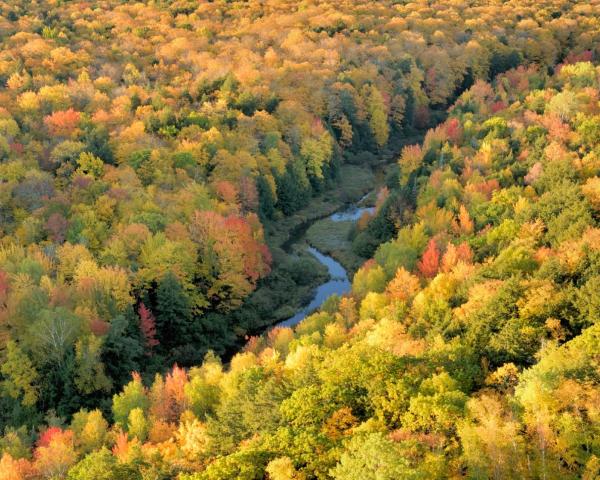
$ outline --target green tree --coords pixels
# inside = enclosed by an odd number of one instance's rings
[[[144,442],[148,436],[149,427],[147,419],[143,409],[139,407],[136,407],[129,412],[128,419],[127,429],[131,437],[137,438],[140,442]]]
[[[101,159],[97,157],[91,153],[87,152],[82,152],[79,156],[77,161],[78,167],[77,172],[85,175],[89,175],[94,178],[98,178],[102,175],[104,168],[104,164]]]
[[[524,443],[520,431],[521,425],[506,412],[499,399],[487,395],[477,399],[471,399],[468,404],[469,420],[461,423],[459,427],[459,433],[463,450],[463,457],[466,461],[468,466],[468,477],[473,478],[489,478],[493,479],[516,478],[523,478],[526,474],[525,466]]]
[[[423,381],[417,394],[411,398],[409,409],[403,420],[403,424],[408,428],[414,431],[449,433],[455,429],[457,420],[463,417],[466,402],[468,397],[459,389],[456,381],[445,372],[435,375]]]
[[[262,175],[257,178],[257,186],[259,197],[259,212],[262,219],[272,219],[275,209],[275,200],[274,193],[271,187]]]
[[[375,480],[422,479],[421,475],[409,466],[409,462],[399,452],[397,446],[382,433],[373,433],[365,435],[358,435],[353,437],[342,454],[338,465],[330,472],[335,480]]]
[[[316,139],[310,138],[303,141],[301,147],[300,152],[306,164],[306,170],[309,175],[323,180],[323,168],[330,162],[333,151],[333,143],[331,137],[327,132],[323,132],[320,137]]]
[[[123,428],[127,428],[130,412],[138,407],[145,413],[150,405],[146,390],[139,375],[134,373],[133,378],[124,388],[122,392],[113,396],[112,409],[115,422]]]
[[[6,358],[0,367],[0,371],[5,378],[0,385],[4,393],[12,398],[20,400],[24,407],[35,405],[38,399],[38,387],[36,386],[39,376],[32,362],[15,341],[9,341],[6,346]]]
[[[117,460],[107,448],[103,447],[102,449],[89,454],[82,460],[70,469],[67,476],[67,480],[141,480],[142,476],[137,469],[132,466],[125,464],[120,464]]]
[[[101,411],[96,409],[90,412],[85,410],[81,410],[74,415],[71,424],[71,428],[75,435],[76,446],[86,453],[99,449],[104,445],[107,439],[108,431],[108,423],[104,418]]]
[[[389,129],[387,108],[381,93],[374,84],[364,87],[367,101],[367,108],[369,115],[369,126],[372,134],[375,140],[376,145],[380,148],[384,146],[387,142],[389,137]]]
[[[93,334],[77,341],[75,348],[77,365],[76,370],[75,383],[79,391],[83,394],[89,394],[99,391],[110,391],[112,385],[108,377],[106,376],[104,366],[100,359],[101,351],[101,339]]]
[[[182,344],[189,343],[190,325],[192,319],[190,303],[188,296],[175,274],[170,271],[160,279],[156,294],[156,326],[159,334],[160,348],[168,350]]]

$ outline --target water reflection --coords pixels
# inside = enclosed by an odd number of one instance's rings
[[[375,211],[375,207],[355,207],[355,206],[346,210],[334,214],[329,217],[332,221],[336,222],[351,221],[358,221],[362,216],[364,212],[368,212],[371,216]]]

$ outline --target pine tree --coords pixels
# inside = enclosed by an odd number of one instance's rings
[[[261,219],[272,219],[274,212],[275,200],[273,192],[270,186],[265,178],[261,176],[257,177],[257,186],[259,197],[259,211]]]
[[[159,333],[159,337],[165,349],[171,349],[176,346],[188,343],[189,329],[192,318],[188,296],[173,272],[169,272],[160,280],[156,295],[156,326]]]

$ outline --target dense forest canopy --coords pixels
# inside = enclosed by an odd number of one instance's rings
[[[21,1],[0,3],[0,480],[43,479],[97,480],[138,479],[290,479],[597,478],[600,473],[600,66],[600,1],[534,0],[329,1]],[[225,365],[219,357],[261,323],[236,314],[276,267],[264,231],[337,187],[344,164],[367,166],[392,157],[397,161],[371,217],[362,218],[353,232],[353,249],[368,260],[355,274],[350,295],[333,298],[296,328],[277,328],[254,338]],[[423,142],[404,145],[421,132]]]

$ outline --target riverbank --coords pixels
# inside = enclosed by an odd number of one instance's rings
[[[353,249],[352,236],[357,224],[363,215],[369,216],[375,213],[375,205],[378,191],[386,184],[386,178],[395,164],[390,163],[379,165],[375,173],[373,188],[355,204],[355,211],[349,210],[345,215],[331,216],[315,221],[306,231],[306,238],[308,243],[322,252],[332,257],[343,265],[348,272],[350,278],[367,259],[357,254]]]
[[[341,168],[338,183],[320,195],[313,197],[309,206],[288,217],[282,217],[264,224],[265,237],[273,258],[271,274],[261,281],[255,291],[247,298],[242,307],[232,312],[215,316],[215,320],[230,326],[231,331],[239,338],[261,334],[272,326],[292,317],[310,303],[318,287],[330,280],[330,271],[307,250],[308,244],[304,239],[306,230],[318,220],[326,218],[347,206],[358,201],[367,193],[375,188],[376,176],[370,166],[361,166],[345,164]],[[233,348],[228,354],[232,353],[238,348]]]
[[[329,279],[317,287],[310,302],[291,317],[276,324],[277,327],[293,327],[300,323],[303,319],[321,306],[327,299],[333,295],[344,295],[350,290],[351,284],[346,271],[342,265],[313,247],[307,247],[306,251],[315,257],[320,264],[326,267],[328,271]]]
[[[265,237],[273,258],[271,274],[260,283],[254,293],[250,295],[241,308],[222,317],[222,321],[230,325],[238,336],[259,335],[271,327],[294,316],[311,302],[317,288],[331,279],[328,270],[307,249],[311,245],[323,254],[330,256],[345,269],[350,282],[354,272],[366,260],[353,252],[349,234],[354,225],[354,221],[333,221],[330,216],[353,204],[365,201],[369,206],[374,205],[376,192],[380,186],[384,185],[387,173],[396,166],[395,160],[403,145],[417,143],[423,138],[419,132],[393,143],[393,148],[379,153],[375,161],[364,164],[353,163],[351,158],[341,166],[337,182],[322,193],[312,198],[308,206],[289,216],[283,216],[264,223]]]
[[[314,222],[328,217],[345,206],[356,202],[376,186],[376,176],[371,167],[345,164],[340,168],[339,177],[339,183],[333,188],[311,199],[310,205],[287,217],[279,218],[264,225],[267,243],[275,259],[281,249],[285,255],[289,252],[289,246],[299,238]]]

